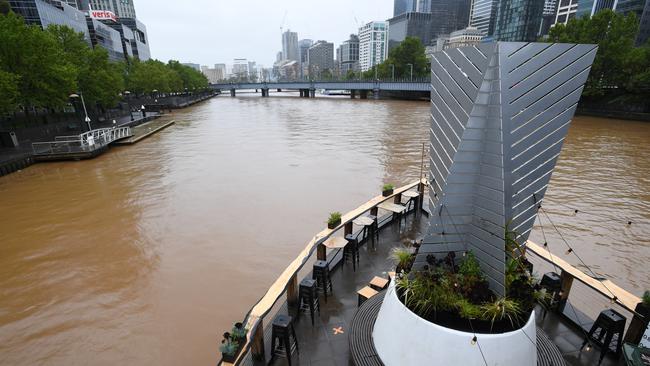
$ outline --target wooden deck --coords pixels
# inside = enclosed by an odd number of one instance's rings
[[[129,145],[134,144],[164,129],[174,124],[175,124],[175,120],[167,121],[163,119],[157,119],[131,128],[133,136],[127,139],[121,140],[114,143],[114,145]]]

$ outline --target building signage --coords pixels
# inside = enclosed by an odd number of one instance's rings
[[[110,20],[114,22],[117,22],[117,17],[113,12],[104,10],[90,10],[89,13],[90,13],[90,17],[94,19],[105,20]]]

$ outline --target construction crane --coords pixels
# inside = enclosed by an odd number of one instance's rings
[[[286,22],[286,19],[288,11],[286,10],[285,10],[280,27],[281,33],[282,35],[284,27],[284,26]]]

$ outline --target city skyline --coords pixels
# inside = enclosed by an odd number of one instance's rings
[[[349,38],[350,34],[357,33],[360,26],[371,21],[381,21],[391,18],[393,10],[393,0],[359,0],[354,2],[335,0],[324,3],[308,3],[291,0],[269,2],[260,0],[230,3],[201,0],[192,0],[191,6],[175,7],[161,7],[159,2],[152,0],[135,0],[135,9],[139,18],[147,25],[152,56],[163,61],[171,59],[205,65],[213,65],[217,63],[228,63],[237,58],[246,58],[266,66],[272,66],[277,52],[282,50],[281,33],[287,30],[298,33],[298,39],[326,40],[334,43],[336,47]],[[240,19],[234,14],[242,14],[246,17],[245,25],[237,29]]]

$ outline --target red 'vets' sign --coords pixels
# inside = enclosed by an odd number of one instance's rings
[[[115,14],[113,12],[104,10],[91,10],[90,13],[91,18],[95,19],[106,20],[111,20],[115,22],[117,22],[117,18]]]

